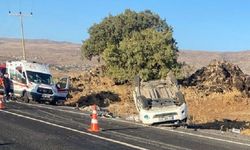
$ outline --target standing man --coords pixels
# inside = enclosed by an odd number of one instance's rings
[[[3,83],[5,95],[5,100],[8,101],[9,101],[11,89],[11,82],[8,76],[8,73],[5,73],[3,79]]]
[[[0,70],[0,95],[4,96],[4,90],[3,79],[3,75]]]

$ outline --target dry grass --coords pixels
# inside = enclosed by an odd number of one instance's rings
[[[241,131],[241,134],[250,136],[250,129],[245,129]]]
[[[101,106],[108,107],[109,111],[116,115],[117,116],[125,116],[129,114],[136,114],[137,112],[134,105],[132,97],[132,89],[131,85],[115,85],[113,81],[110,79],[106,77],[97,76],[93,76],[88,73],[80,73],[76,74],[72,74],[70,75],[72,79],[73,80],[80,80],[78,81],[72,81],[72,85],[73,87],[70,93],[73,96],[65,103],[68,105],[75,105],[77,102],[81,106],[89,105],[95,103]]]
[[[226,93],[213,93],[207,96],[200,92],[192,88],[181,89],[184,93],[189,109],[189,114],[191,117],[191,121],[195,123],[203,123],[212,122],[215,120],[220,120],[225,119],[241,121],[250,121],[250,107],[249,103],[250,99],[248,98],[244,98],[240,92],[236,90]]]
[[[234,90],[230,92],[224,93],[213,93],[207,96],[204,93],[200,92],[193,88],[183,88],[181,89],[185,96],[186,101],[188,105],[189,115],[192,123],[199,124],[203,123],[212,122],[216,120],[221,120],[226,119],[240,121],[250,121],[250,99],[243,97],[241,92]],[[96,76],[92,76],[87,73],[79,72],[74,73],[70,73],[71,78],[79,78],[79,81],[73,82],[73,86],[83,91],[72,90],[71,93],[72,97],[67,102],[68,105],[75,105],[75,103],[81,103],[85,104],[86,98],[93,99],[92,101],[97,101],[96,98],[91,97],[91,94],[95,96],[99,93],[108,92],[118,96],[118,99],[109,101],[108,109],[113,113],[117,115],[122,116],[128,114],[136,114],[137,112],[135,108],[132,96],[132,92],[133,88],[132,85],[115,85],[113,81],[107,77]]]
[[[188,105],[188,109],[190,118],[190,123],[199,124],[197,125],[203,124],[206,129],[206,127],[214,129],[219,129],[216,127],[223,125],[227,126],[223,119],[232,120],[228,126],[231,127],[241,128],[244,124],[245,121],[250,121],[250,109],[249,98],[243,98],[242,93],[236,90],[226,93],[213,93],[207,96],[204,93],[200,92],[193,88],[183,88],[181,89],[185,96],[186,101]],[[107,77],[97,76],[93,76],[88,73],[84,72],[77,72],[68,74],[72,78],[79,79],[79,81],[71,81],[74,89],[69,93],[73,96],[65,104],[73,106],[78,102],[81,106],[85,106],[94,103],[107,107],[109,111],[118,116],[127,117],[128,115],[137,114],[133,100],[132,95],[133,85],[115,85],[113,81]],[[243,129],[242,134],[246,135],[250,135],[250,129]],[[55,73],[61,76],[63,73]],[[98,94],[102,95],[101,98],[97,96]],[[104,95],[107,93],[112,93],[109,95]],[[82,92],[77,90],[82,89]]]
[[[207,96],[203,93],[196,90],[192,88],[182,88],[186,101],[188,105],[189,115],[192,123],[199,124],[210,122],[217,120],[221,120],[226,119],[240,121],[250,121],[250,111],[249,98],[244,98],[240,92],[236,90],[226,93],[213,93]],[[71,91],[72,98],[70,98],[67,102],[68,105],[73,105],[76,103],[78,103],[86,105],[88,103],[85,103],[86,99],[90,99],[87,101],[90,103],[94,101],[102,105],[105,102],[100,102],[100,100],[96,99],[96,94],[102,94],[106,92],[111,93],[111,97],[117,95],[117,100],[113,99],[108,101],[108,109],[113,113],[117,115],[122,116],[129,114],[136,114],[137,112],[135,108],[132,96],[132,92],[133,88],[132,85],[115,85],[113,81],[106,77],[95,76],[91,76],[87,73],[77,73],[69,75],[73,78],[79,78],[79,81],[73,82],[73,86],[83,90],[81,91]],[[105,101],[105,98],[101,97],[102,101]],[[106,98],[109,99],[109,97]]]

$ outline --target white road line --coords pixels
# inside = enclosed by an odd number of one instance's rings
[[[58,109],[55,109],[56,107],[50,107],[43,105],[38,105],[26,103],[24,103],[16,101],[16,103],[23,105],[31,106],[41,108],[45,108],[50,110],[54,110],[64,112],[75,114],[81,114],[87,116],[88,116],[90,115],[82,112],[77,112],[71,111],[74,109],[70,110]],[[59,108],[61,107],[59,105],[59,107],[57,106]]]
[[[231,143],[232,144],[236,144],[244,146],[246,146],[250,147],[250,144],[246,143],[239,142],[230,140],[223,139],[214,137],[208,136],[186,132],[174,130],[158,127],[150,126],[145,126],[150,128],[160,129],[163,130],[175,133],[183,134],[196,137],[207,139],[223,142]],[[121,122],[132,124],[136,124],[135,125],[146,127],[144,126],[146,125],[144,125],[139,123],[131,122],[124,120],[119,120],[111,118],[107,118],[107,120],[111,120]],[[85,113],[72,112],[74,111],[66,110],[62,110],[56,109],[56,110],[64,112],[66,112],[78,114],[89,115]],[[51,107],[41,106],[34,105],[30,104],[22,103],[20,104],[30,105],[36,107],[45,108],[55,110],[55,109],[49,108]]]
[[[221,136],[221,133],[215,133],[204,130],[199,130],[200,133],[203,133],[215,136]],[[242,135],[240,134],[238,135],[237,135],[229,137],[229,138],[237,140],[239,140],[239,137],[237,137]],[[250,142],[250,138],[243,138],[245,139],[240,139],[243,141]],[[225,134],[224,135],[225,137]]]
[[[0,110],[0,112],[4,112],[12,115],[24,118],[35,121],[49,125],[60,128],[75,132],[83,134],[94,137],[100,139],[111,142],[119,144],[125,146],[136,149],[141,150],[148,150],[148,149],[134,145],[127,143],[119,141],[113,139],[107,138],[100,136],[96,135],[86,132],[81,131],[71,128],[56,124],[48,122],[34,118],[30,117],[15,113],[4,110]]]
[[[191,135],[189,136],[194,136],[207,139],[218,141],[225,142],[233,144],[237,144],[239,145],[246,146],[250,147],[250,144],[238,142],[229,140],[222,139],[213,137],[207,136],[196,134],[186,132],[180,131],[176,131],[167,129],[161,128],[162,130],[171,131],[169,132],[174,132],[182,134]]]
[[[170,150],[192,150],[188,148],[186,148],[179,146],[174,145],[160,142],[156,141],[152,141],[152,140],[139,137],[126,134],[120,133],[121,132],[112,131],[108,131],[115,134],[116,135],[118,135],[124,138],[137,140],[138,141],[146,143],[150,143],[150,145],[156,146],[160,146],[164,148],[166,148]]]

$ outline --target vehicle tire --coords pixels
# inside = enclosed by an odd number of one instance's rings
[[[57,105],[57,101],[52,101],[51,100],[50,105]]]
[[[30,101],[29,96],[28,98],[28,94],[29,93],[25,92],[23,97],[23,101],[26,103],[29,103]]]
[[[187,129],[189,126],[188,119],[186,118],[181,121],[181,126],[185,129]]]

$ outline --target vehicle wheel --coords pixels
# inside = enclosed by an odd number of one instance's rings
[[[52,101],[51,100],[50,105],[57,105],[57,101]]]
[[[29,103],[30,100],[29,99],[28,94],[29,93],[25,92],[23,98],[23,99],[25,103]]]
[[[187,123],[187,118],[186,118],[182,120],[183,123]]]

